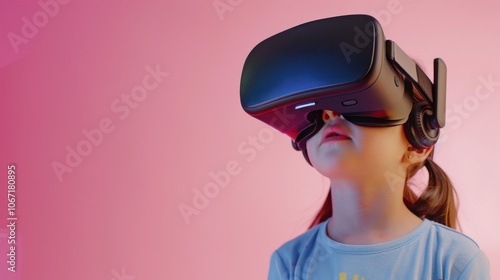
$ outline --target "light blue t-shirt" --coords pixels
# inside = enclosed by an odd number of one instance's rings
[[[490,279],[489,272],[489,264],[485,255],[474,241],[468,237],[452,229],[424,218],[422,223],[414,230],[405,236],[389,242],[370,245],[351,245],[339,243],[329,238],[326,233],[326,226],[329,220],[323,222],[299,236],[287,242],[274,252],[271,259],[268,277],[269,280],[364,280],[390,280],[394,279],[409,280],[467,280],[472,279],[477,280]]]

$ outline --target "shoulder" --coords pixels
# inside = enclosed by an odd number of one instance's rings
[[[289,279],[290,276],[294,274],[295,269],[300,259],[307,259],[318,241],[318,237],[323,227],[321,223],[305,232],[281,245],[279,248],[274,251],[271,257],[270,269],[269,270],[268,279]]]
[[[457,279],[490,279],[486,276],[489,274],[489,263],[487,257],[474,240],[468,236],[462,233],[438,223],[430,221],[431,225],[427,239],[427,246],[431,245],[433,251],[444,258],[440,260],[444,266],[449,268],[459,275]]]
[[[304,255],[314,247],[318,241],[318,237],[321,230],[324,230],[325,222],[323,222],[310,229],[294,238],[286,242],[280,246],[278,248],[274,253],[274,255],[278,255],[285,261],[291,261],[300,255]]]
[[[479,246],[473,239],[466,235],[458,231],[441,224],[429,220],[431,226],[430,227],[429,235],[428,237],[434,240],[439,246],[453,251],[453,249],[459,250],[465,253],[469,252],[470,255],[474,255],[480,250]]]

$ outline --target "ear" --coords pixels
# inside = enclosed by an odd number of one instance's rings
[[[434,146],[422,149],[418,149],[410,145],[409,145],[406,152],[405,153],[405,159],[407,163],[413,164],[415,163],[422,162],[431,154],[434,148]]]

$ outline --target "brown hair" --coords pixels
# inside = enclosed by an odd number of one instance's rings
[[[403,193],[403,200],[407,208],[418,217],[422,218],[426,218],[449,227],[455,229],[459,226],[457,216],[458,208],[456,192],[447,174],[432,160],[433,150],[425,161],[409,166],[406,174],[405,185]],[[407,183],[410,178],[412,178],[424,165],[427,169],[429,174],[428,185],[419,197],[410,188]],[[331,192],[328,192],[328,195],[323,205],[312,222],[309,228],[311,228],[332,216]]]

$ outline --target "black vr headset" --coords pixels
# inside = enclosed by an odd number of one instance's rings
[[[347,121],[360,126],[380,127],[404,124],[406,138],[415,148],[426,148],[435,144],[439,136],[439,131],[445,124],[446,66],[440,58],[434,59],[434,84],[418,65],[391,40],[386,40],[379,22],[373,17],[366,15],[347,15],[308,22],[279,33],[263,41],[253,48],[246,60],[243,68],[240,89],[240,98],[243,109],[249,114],[291,137],[294,148],[303,151],[308,161],[305,145],[308,139],[320,130],[323,125],[321,114],[322,110],[331,110],[342,115]]]

